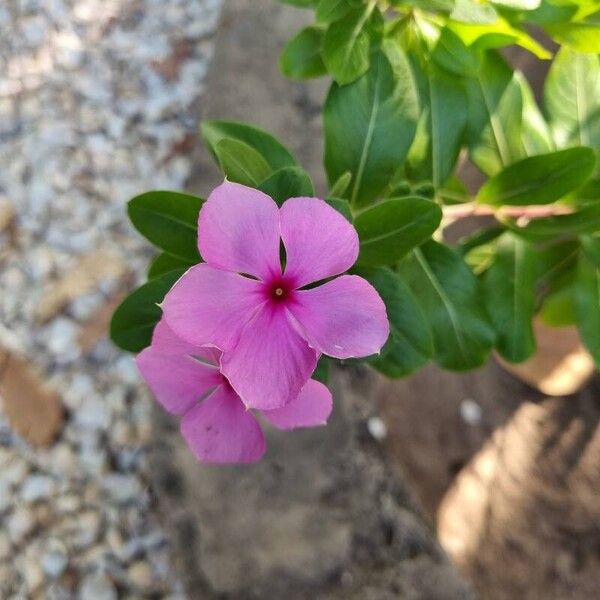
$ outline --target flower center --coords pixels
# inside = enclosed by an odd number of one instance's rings
[[[278,278],[267,285],[267,294],[271,301],[279,303],[288,300],[293,289],[293,288],[288,282],[283,279]]]

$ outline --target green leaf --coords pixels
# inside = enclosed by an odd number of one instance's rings
[[[498,14],[490,4],[485,4],[471,0],[457,0],[450,15],[451,20],[459,21],[463,23],[482,24],[491,24],[496,22],[498,18]]]
[[[426,318],[416,299],[408,286],[397,273],[387,268],[365,268],[357,270],[357,274],[367,279],[376,289],[385,303],[390,326],[390,335],[380,354],[369,359],[370,364],[388,377],[403,377],[413,372],[425,364],[433,355],[433,341],[431,331]]]
[[[463,41],[466,45],[478,50],[483,50],[502,47],[512,44],[517,44],[526,49],[540,59],[548,59],[552,56],[550,52],[540,44],[524,30],[502,18],[498,18],[494,23],[463,23],[451,21],[448,25]]]
[[[329,195],[333,197],[339,197],[344,195],[348,189],[352,178],[352,174],[349,170],[340,176],[331,187]]]
[[[479,68],[479,54],[467,47],[458,35],[454,33],[451,29],[444,27],[431,54],[431,58],[442,68],[453,74],[461,76],[476,76]]]
[[[545,30],[555,41],[576,51],[584,53],[594,53],[596,54],[600,52],[600,30],[598,22],[593,21],[582,21],[567,23],[556,23],[546,25]]]
[[[353,176],[348,195],[351,204],[358,207],[367,205],[381,193],[404,160],[414,137],[418,115],[418,101],[414,83],[408,62],[399,49],[392,45],[386,45],[387,52],[379,51],[374,56],[368,74],[351,84],[343,87],[333,84],[327,98],[324,110],[325,150],[325,165],[330,183],[336,181],[349,170]]]
[[[320,27],[310,26],[303,29],[286,44],[280,57],[280,67],[284,75],[293,79],[302,80],[321,76],[327,73],[321,54],[321,47],[323,39],[323,31]]]
[[[369,53],[371,41],[367,25],[374,6],[370,4],[351,9],[344,17],[330,25],[324,36],[322,50],[323,61],[328,71],[339,85],[344,85],[350,83],[365,73],[369,67]]]
[[[359,236],[360,243],[359,264],[373,266],[393,264],[411,250],[430,238],[440,224],[442,212],[437,204],[424,198],[416,197],[408,197],[385,200],[364,210],[355,217],[354,224]]]
[[[351,223],[353,223],[353,217],[351,209],[349,204],[347,200],[333,197],[329,197],[325,199],[327,203],[341,214]]]
[[[195,263],[180,259],[166,253],[161,253],[152,262],[149,268],[147,276],[149,280],[154,279],[163,275],[166,273],[176,270],[186,269],[192,266],[198,262],[200,258]]]
[[[200,259],[197,244],[197,225],[200,208],[203,203],[203,199],[187,194],[169,191],[151,191],[135,197],[128,202],[128,215],[135,228],[152,243],[163,250],[179,258],[197,263]]]
[[[312,182],[308,173],[299,167],[284,167],[271,175],[259,185],[259,189],[271,197],[280,205],[287,199],[295,197],[312,197],[314,193]]]
[[[347,0],[319,0],[317,6],[315,14],[316,22],[324,24],[330,24],[340,19],[346,15],[352,7],[357,5],[357,1]]]
[[[545,295],[543,299],[543,303],[539,312],[539,315],[543,323],[552,327],[562,327],[572,325],[576,322],[574,299],[574,290],[573,273],[569,273],[567,278],[562,278],[561,283]]]
[[[547,0],[543,0],[538,8],[523,15],[523,20],[529,23],[533,23],[539,25],[545,25],[555,23],[567,22],[570,21],[577,11],[577,7],[573,5],[557,6]]]
[[[231,181],[252,187],[256,187],[269,176],[272,172],[271,168],[261,155],[251,147],[243,142],[229,138],[223,138],[215,145],[215,152],[218,158],[219,164],[226,177]]]
[[[564,201],[579,207],[583,207],[591,205],[595,205],[600,202],[600,179],[591,179],[583,186],[567,196]]]
[[[467,81],[468,110],[467,139],[472,161],[487,175],[493,175],[512,162],[522,157],[521,135],[522,127],[522,100],[520,86],[511,69],[504,60],[495,52],[484,53],[481,67],[478,76]]]
[[[322,354],[312,375],[312,379],[314,379],[326,385],[328,381],[329,377],[331,359]]]
[[[600,231],[600,227],[598,227],[596,235],[585,235],[580,238],[584,252],[589,260],[598,267],[600,267],[600,233],[597,232]]]
[[[423,179],[430,180],[436,189],[444,184],[451,175],[457,160],[467,120],[467,102],[466,95],[462,82],[456,76],[447,74],[433,63],[419,66],[415,60],[415,69],[418,74],[419,87],[422,112],[415,138],[408,157],[408,173],[414,179]]]
[[[505,230],[499,226],[494,226],[471,234],[459,240],[459,244],[455,249],[464,257],[469,252],[476,248],[490,243],[497,239]]]
[[[573,213],[533,219],[523,226],[518,226],[518,220],[507,219],[502,222],[520,236],[532,240],[541,240],[554,237],[568,235],[579,235],[589,233],[593,233],[600,230],[600,204],[586,207]]]
[[[507,232],[500,238],[496,247],[496,254],[491,265],[483,277],[483,288],[486,307],[497,335],[496,347],[502,356],[510,362],[522,362],[534,354],[536,345],[532,324],[535,308],[535,281],[536,275],[535,252],[529,243]]]
[[[568,149],[537,156],[529,157],[512,164],[484,183],[477,196],[477,202],[498,206],[507,205],[523,206],[528,205],[550,204],[583,185],[592,174],[595,167],[595,154],[592,149],[581,147]]]
[[[162,312],[158,304],[162,302],[166,294],[186,269],[180,269],[166,274],[159,278],[151,280],[134,291],[119,305],[112,317],[110,328],[110,335],[112,340],[118,347],[130,352],[138,352],[150,345],[154,328],[162,316]]]
[[[584,344],[594,358],[596,366],[600,368],[600,268],[589,260],[585,254],[581,253],[579,259],[574,291],[575,297],[575,307],[578,327]]]
[[[557,242],[539,247],[537,253],[536,261],[537,269],[537,276],[538,283],[547,289],[552,288],[556,280],[573,271],[576,265],[577,258],[580,252],[580,245],[578,241],[574,240],[560,240]]]
[[[457,253],[448,247],[431,240],[415,250],[409,260],[403,261],[400,266],[400,273],[406,276],[413,292],[430,323],[434,339],[435,353],[435,361],[444,368],[460,371],[476,368],[485,362],[495,341],[495,335],[483,306],[481,293],[477,279]]]
[[[544,100],[554,138],[558,147],[573,146],[589,146],[600,151],[600,111],[598,107],[598,98],[600,98],[600,58],[596,55],[579,54],[567,48],[562,48],[556,55],[548,75],[544,90]]]
[[[541,0],[490,0],[491,3],[498,6],[514,10],[518,10],[529,11],[537,9],[541,5]]]
[[[551,152],[555,149],[549,126],[540,111],[532,91],[527,81],[520,72],[515,72],[515,78],[521,90],[522,104],[522,132],[523,156],[529,156]]]
[[[296,161],[287,148],[272,135],[260,128],[239,122],[219,120],[208,120],[201,123],[201,134],[210,151],[218,163],[218,158],[215,150],[218,143],[225,138],[230,138],[245,143],[261,155],[273,171],[277,170],[286,166],[296,166]]]

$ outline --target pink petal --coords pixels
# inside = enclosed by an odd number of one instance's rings
[[[281,275],[281,270],[279,249],[280,245],[278,206],[270,197],[260,191],[235,183],[225,182],[213,191],[202,207],[199,216],[198,229],[199,251],[206,262],[216,268],[242,273],[250,274],[263,279],[273,275]]]
[[[363,278],[356,276],[342,276],[314,289],[295,292],[297,301],[289,306],[290,311],[297,320],[309,344],[319,352],[338,358],[362,357],[378,353],[384,344],[389,334],[389,326],[385,306],[377,291]]]
[[[263,412],[264,417],[277,428],[284,430],[290,430],[301,427],[312,427],[325,425],[332,410],[332,394],[325,385],[315,380],[310,379],[305,385],[298,396],[282,408]]]
[[[163,319],[155,328],[151,345],[139,354],[136,359],[139,370],[158,401],[168,412],[179,415],[184,413],[204,396],[209,390],[222,383],[223,379],[217,365],[218,357],[213,349],[199,348],[178,339]]]
[[[342,273],[352,266],[357,258],[359,250],[358,236],[353,226],[337,211],[321,200],[313,198],[293,198],[286,201],[280,209],[281,233],[286,251],[286,263],[285,274],[293,280],[297,287]]]
[[[208,463],[250,463],[259,460],[265,452],[266,444],[260,425],[252,414],[246,410],[239,398],[228,385],[218,386],[213,394],[187,412],[181,421],[181,432],[191,450],[200,461]]]
[[[221,360],[221,369],[246,406],[262,410],[269,410],[283,406],[296,397],[314,370],[319,356],[294,329],[284,307],[266,304],[240,336],[238,343],[232,351],[224,353]]]
[[[261,283],[234,273],[218,270],[206,264],[200,264],[189,269],[175,284],[167,294],[162,305],[165,320],[176,335],[195,345],[214,345],[223,350],[229,349],[235,344],[245,324],[249,322],[264,300]]]

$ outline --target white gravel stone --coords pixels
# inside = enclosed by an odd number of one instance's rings
[[[29,533],[31,533],[35,526],[35,519],[31,510],[26,507],[19,507],[7,518],[7,528],[9,537],[14,544],[20,544]]]
[[[21,556],[21,572],[12,565],[0,575],[0,597],[69,598],[73,593],[59,593],[61,576],[67,568],[80,582],[79,597],[97,600],[117,598],[115,583],[105,573],[107,556],[119,554],[144,566],[123,566],[117,582],[124,596],[140,597],[150,581],[165,597],[180,590],[171,568],[165,568],[167,549],[144,484],[148,467],[146,445],[153,440],[150,396],[143,390],[133,359],[118,352],[104,336],[88,350],[80,347],[80,336],[121,284],[106,280],[71,302],[45,325],[36,324],[35,313],[49,280],[60,281],[79,257],[98,247],[109,246],[127,266],[135,281],[141,281],[147,267],[149,247],[126,222],[125,201],[139,192],[153,188],[182,189],[191,172],[190,156],[172,155],[173,148],[197,129],[197,98],[201,91],[213,44],[204,36],[215,28],[221,0],[150,0],[134,3],[129,0],[17,0],[12,3],[0,2],[0,55],[5,65],[0,82],[0,197],[10,199],[10,226],[0,226],[0,290],[10,290],[9,294],[0,293],[0,344],[28,356],[60,395],[67,410],[67,421],[55,448],[35,450],[0,426],[0,570],[3,553],[10,552],[9,562]],[[156,63],[169,58],[176,42],[190,40],[190,58],[181,63],[178,75],[167,81],[156,70]],[[47,539],[62,539],[67,553],[52,547]],[[149,532],[157,531],[154,542],[148,539]],[[42,573],[47,578],[36,591]]]
[[[116,473],[111,473],[103,478],[102,485],[103,489],[107,492],[112,499],[119,504],[125,504],[140,501],[144,493],[139,481],[135,476]]]
[[[127,576],[130,582],[135,586],[142,589],[150,588],[153,584],[153,571],[149,564],[143,561],[137,561],[128,568]]]
[[[79,591],[79,597],[83,599],[104,600],[118,600],[117,592],[115,587],[111,580],[104,574],[94,574],[85,577],[80,586]]]
[[[49,476],[43,475],[31,475],[26,479],[21,488],[21,498],[24,502],[29,503],[49,498],[55,490],[55,482]]]
[[[49,543],[47,548],[41,559],[41,566],[44,572],[48,577],[55,578],[59,577],[65,570],[68,564],[68,557],[67,550],[62,542],[58,540],[51,540]]]

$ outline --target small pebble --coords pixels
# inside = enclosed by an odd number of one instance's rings
[[[100,600],[118,600],[117,592],[115,587],[111,580],[104,574],[93,574],[84,578],[79,589],[79,596],[81,599]]]
[[[473,426],[477,425],[481,422],[482,416],[482,410],[479,404],[475,401],[469,398],[462,400],[460,407],[460,412],[461,416],[466,423]]]
[[[387,435],[387,428],[384,422],[381,418],[377,417],[370,417],[367,422],[367,428],[372,437],[378,441],[384,440]]]

